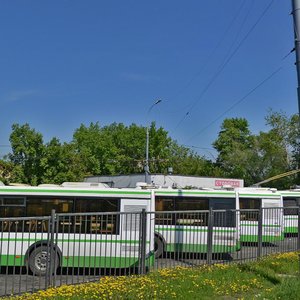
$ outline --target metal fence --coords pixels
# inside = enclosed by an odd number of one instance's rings
[[[65,284],[75,284],[99,280],[102,275],[111,275],[142,274],[155,269],[179,266],[191,267],[206,264],[238,262],[250,261],[271,253],[294,251],[300,249],[300,238],[298,234],[300,226],[299,207],[287,208],[264,208],[257,210],[227,210],[155,212],[107,213],[57,214],[53,211],[50,217],[0,218],[0,296],[32,292],[50,287]]]

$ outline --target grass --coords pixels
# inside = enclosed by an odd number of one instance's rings
[[[203,266],[195,268],[187,268],[179,267],[171,269],[164,269],[156,271],[144,276],[137,276],[103,277],[98,282],[83,284],[72,286],[62,286],[58,288],[52,288],[32,294],[26,294],[22,296],[6,298],[5,299],[25,300],[52,299],[70,299],[74,300],[85,299],[113,299],[111,300],[127,299],[220,299],[226,300],[231,299],[300,299],[300,285],[299,262],[298,253],[294,252],[268,256],[256,262],[241,264],[218,264],[211,266]]]

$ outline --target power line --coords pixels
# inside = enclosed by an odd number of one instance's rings
[[[219,41],[212,51],[210,53],[205,62],[201,68],[199,72],[197,72],[194,76],[188,83],[188,84],[183,87],[173,98],[177,97],[180,94],[191,85],[194,81],[206,68],[208,64],[211,60],[217,49],[219,49],[223,41],[229,32],[234,23],[242,10],[243,7],[246,1],[243,1],[230,23]],[[176,131],[177,129],[183,122],[188,116],[190,113],[188,110],[185,114],[177,124],[173,130]],[[183,108],[181,110],[185,109],[185,107],[189,110],[193,108],[194,104],[192,103],[191,105],[187,105]],[[242,26],[239,26],[240,30],[239,31],[241,30]],[[230,51],[232,47],[233,46],[230,46]],[[225,57],[228,55],[227,53]]]
[[[182,145],[189,148],[192,148],[204,150],[208,153],[209,153],[209,155],[214,159],[212,160],[216,160],[215,154],[214,156],[211,151],[216,151],[216,150],[212,148],[202,147],[191,145]]]
[[[218,77],[229,63],[244,43],[259,23],[265,15],[270,8],[274,1],[275,0],[271,0],[270,2],[253,25],[251,27],[244,37],[240,42],[235,49],[231,54],[220,66],[217,72],[216,72],[208,83],[202,91],[199,98],[193,103],[190,109],[194,108],[197,103],[201,100],[203,96]],[[190,114],[190,111],[185,114],[184,118],[180,121],[180,125],[186,117]],[[175,127],[178,128],[178,126]]]
[[[176,98],[179,95],[192,84],[197,77],[204,71],[208,64],[211,60],[216,51],[220,46],[224,40],[240,13],[246,1],[243,1],[236,13],[227,27],[223,34],[221,38],[213,49],[210,53],[202,66],[198,72],[189,80],[187,84],[176,93],[172,98]]]
[[[226,65],[229,61],[228,60],[233,53],[230,55],[231,52],[233,47],[236,42],[241,31],[250,13],[251,9],[249,9],[243,20],[243,21],[239,27],[239,29],[236,35],[236,36],[230,46],[229,49],[224,57],[224,59],[219,66],[219,70],[214,74],[211,80],[211,82],[212,84],[217,77],[218,77],[220,71],[220,74],[223,69],[224,69]],[[207,86],[207,90],[206,87],[202,92],[199,99],[198,99],[191,105],[190,109],[193,109],[208,89],[210,86],[210,81]],[[253,5],[253,2],[252,3]]]
[[[257,85],[252,89],[244,96],[237,101],[215,119],[197,133],[190,138],[189,141],[191,140],[200,134],[204,131],[221,118],[225,115],[236,106],[246,99],[249,96],[268,81],[279,72],[281,71],[283,67],[282,66],[278,68],[269,75]]]

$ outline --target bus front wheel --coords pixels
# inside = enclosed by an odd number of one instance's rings
[[[50,254],[50,251],[48,247],[43,245],[36,248],[30,253],[28,266],[33,275],[40,276],[44,276],[46,275],[48,270],[46,269],[50,268],[50,274],[51,274],[55,273],[58,267],[59,259],[57,253],[52,249]]]

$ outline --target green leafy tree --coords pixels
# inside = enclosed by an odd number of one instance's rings
[[[42,173],[41,160],[44,153],[44,149],[43,138],[42,134],[37,132],[33,129],[30,128],[29,124],[20,125],[18,124],[12,124],[12,132],[10,136],[10,140],[12,152],[9,156],[10,159],[13,164],[18,167],[18,172],[16,172],[15,177],[17,181],[34,185],[41,183]]]
[[[57,138],[53,138],[50,142],[46,144],[44,154],[41,160],[41,167],[43,168],[42,183],[53,183],[60,184],[66,181],[82,181],[86,173],[84,165],[83,166],[82,161],[73,144],[63,143],[62,145]]]
[[[266,132],[261,132],[257,135],[252,135],[249,129],[246,119],[225,119],[217,140],[213,144],[219,153],[217,161],[218,166],[223,170],[224,176],[241,178],[245,180],[245,185],[251,185],[262,181],[266,179],[290,170],[296,167],[297,157],[298,129],[296,124],[298,119],[293,116],[289,118],[283,113],[270,111],[266,118],[266,125],[270,127],[270,130]],[[273,182],[269,182],[265,185],[281,188],[287,188],[293,183],[294,177],[287,177]]]
[[[146,132],[147,128],[133,124],[129,126],[119,123],[115,123],[101,128],[98,123],[92,123],[88,126],[82,125],[75,132],[73,138],[73,142],[78,152],[81,156],[88,173],[96,175],[106,175],[125,174],[140,173],[144,172],[146,145]],[[180,146],[168,136],[168,132],[161,128],[156,128],[154,121],[149,128],[149,164],[151,173],[166,173],[169,166],[173,166],[175,174],[196,175],[204,174],[207,176],[211,169],[211,165],[203,158],[197,155],[187,148]]]
[[[145,161],[146,137],[146,128],[133,124],[127,127],[123,124],[114,123],[110,125],[101,128],[98,123],[91,123],[89,127],[82,125],[75,132],[73,136],[73,142],[78,151],[83,159],[89,173],[94,174],[105,174],[107,175],[137,173],[143,171]],[[167,137],[167,132],[161,128],[156,129],[154,122],[150,128],[149,133],[151,142],[149,147],[150,165],[153,172],[157,172],[164,168],[164,164],[168,155],[167,147],[171,139]]]
[[[9,161],[4,160],[0,160],[0,181],[1,181],[5,184],[7,184],[13,180],[14,180],[15,173],[14,172],[15,168],[14,164]]]
[[[170,147],[171,151],[170,156],[170,164],[173,168],[174,174],[188,175],[201,176],[213,176],[217,175],[217,168],[215,168],[214,163],[198,155],[198,154],[186,147],[178,145],[178,143],[173,141]]]
[[[299,168],[299,116],[297,115],[288,116],[283,112],[273,112],[271,109],[266,117],[266,124],[272,128],[268,131],[269,140],[263,149],[265,150],[265,156],[269,159],[270,168],[269,177],[273,176],[292,170]],[[288,176],[270,183],[269,186],[273,185],[280,188],[288,188],[292,185],[297,184],[299,176]]]
[[[249,125],[247,120],[243,118],[233,118],[231,119],[225,119],[222,124],[221,131],[219,132],[218,139],[213,143],[213,147],[218,151],[218,155],[216,163],[217,166],[222,169],[224,175],[229,177],[244,178],[245,176],[244,167],[240,163],[241,159],[243,161],[247,160],[248,152],[253,146],[254,138],[249,129]]]

